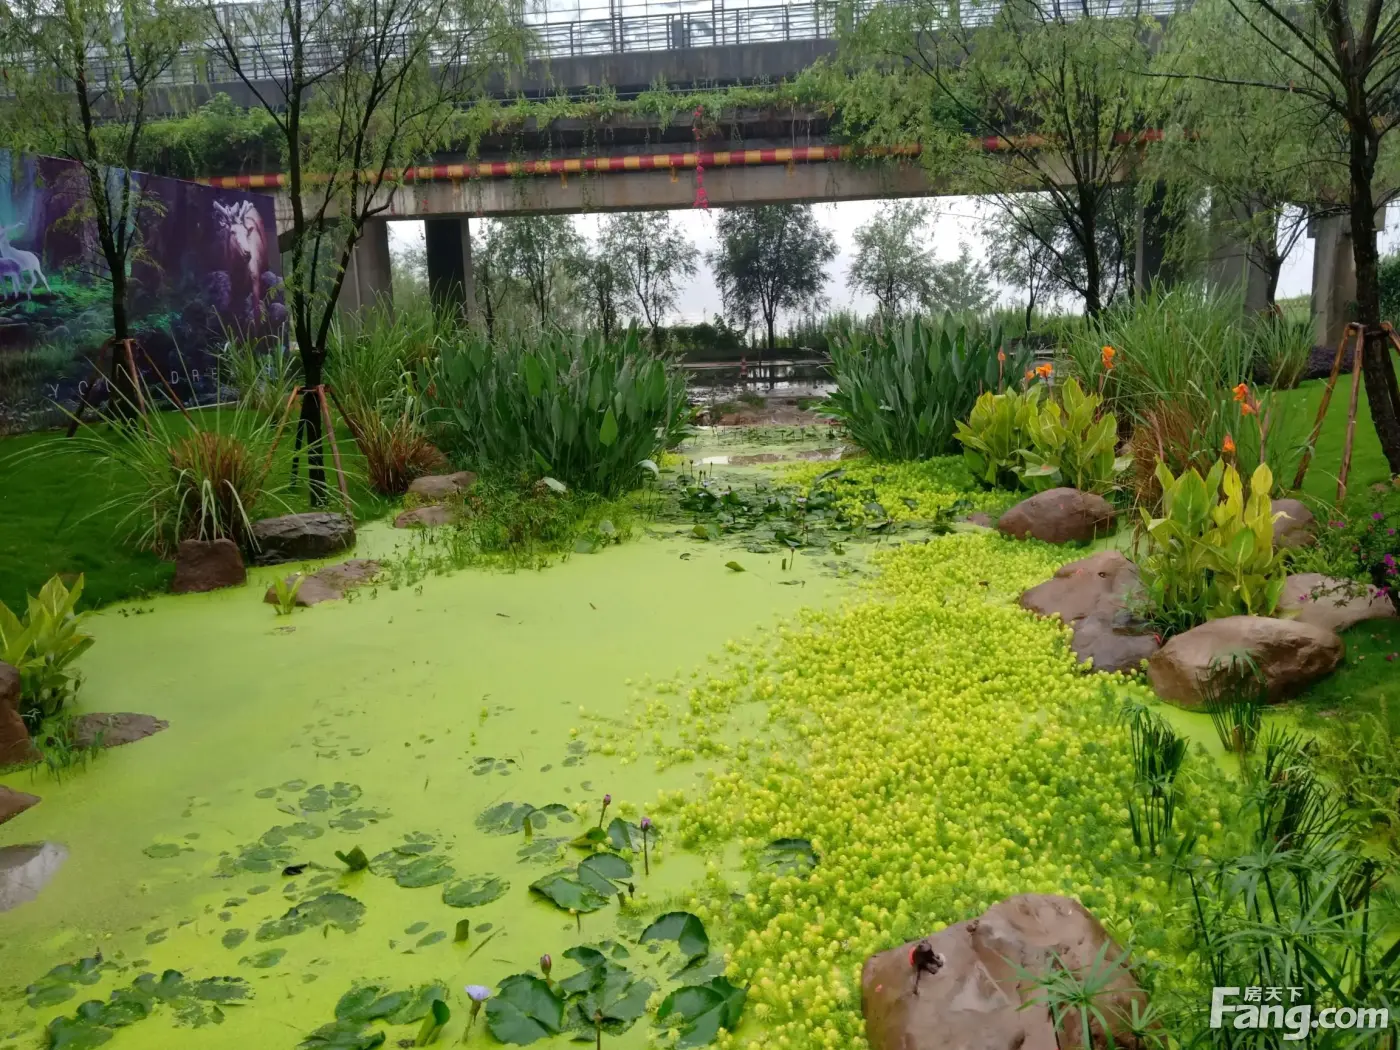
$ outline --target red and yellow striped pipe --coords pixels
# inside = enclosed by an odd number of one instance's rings
[[[723,151],[697,151],[594,157],[424,165],[410,167],[394,173],[384,180],[389,184],[513,177],[523,175],[553,175],[693,169],[842,161],[878,157],[914,158],[921,154],[921,145],[866,148],[838,145]],[[283,173],[203,177],[194,181],[216,188],[237,189],[276,189],[287,185],[289,177]],[[1014,149],[1039,149],[1049,144],[1049,139],[1038,134],[1011,137],[993,136],[973,140],[985,151],[996,152]],[[1140,132],[1124,132],[1113,136],[1116,143],[1161,141],[1162,130],[1151,129]],[[304,179],[309,185],[327,181],[325,174],[307,174]],[[371,173],[361,181],[375,181]]]
[[[384,181],[404,183],[510,177],[520,175],[556,175],[691,169],[837,161],[873,156],[916,157],[920,151],[919,145],[868,150],[833,145],[749,150],[686,152],[594,157],[424,165],[407,168]],[[289,177],[284,173],[202,177],[194,181],[216,188],[243,189],[275,189],[286,185]],[[306,175],[305,182],[325,182],[326,175]]]

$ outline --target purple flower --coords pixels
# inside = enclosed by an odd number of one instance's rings
[[[543,954],[540,959],[540,967],[546,978],[548,978],[552,969],[552,957],[548,954]]]
[[[652,822],[649,817],[643,816],[640,822],[640,828],[645,831],[651,830]]]
[[[610,794],[605,794],[603,799],[604,805],[610,805],[612,800]]]
[[[1337,529],[1341,529],[1345,527],[1345,521],[1335,520],[1329,523],[1332,527]]]
[[[1376,521],[1384,520],[1384,515],[1381,511],[1377,511],[1372,513],[1372,519]]]
[[[481,1003],[490,997],[491,992],[487,986],[477,985],[466,985],[465,991],[469,998],[475,1003]]]

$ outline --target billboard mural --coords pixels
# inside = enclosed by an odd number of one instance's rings
[[[285,326],[273,203],[267,196],[136,173],[142,202],[135,215],[137,251],[130,264],[129,327],[138,347],[138,364],[152,390],[161,387],[155,369],[186,404],[206,403],[219,396],[218,357],[232,332],[243,338],[279,339]],[[0,432],[32,429],[61,422],[83,397],[97,404],[106,398],[106,383],[93,370],[110,368],[103,344],[112,333],[109,276],[90,211],[83,168],[70,161],[0,151]]]

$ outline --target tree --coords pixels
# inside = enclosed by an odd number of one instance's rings
[[[389,211],[403,168],[438,149],[460,110],[479,96],[486,76],[519,57],[521,30],[506,0],[285,0],[256,4],[226,4],[205,0],[215,52],[276,125],[287,160],[283,187],[291,217],[282,252],[285,295],[305,388],[298,427],[298,442],[307,445],[312,502],[321,503],[325,490],[320,406],[316,391],[322,382],[331,331],[351,255],[368,222]]]
[[[1332,167],[1338,202],[1347,206],[1356,274],[1357,319],[1365,328],[1363,371],[1372,418],[1391,471],[1400,474],[1400,397],[1386,332],[1381,328],[1377,212],[1377,177],[1396,176],[1387,138],[1397,125],[1395,101],[1400,89],[1400,4],[1383,0],[1311,0],[1279,7],[1271,0],[1227,0],[1211,9],[1217,24],[1252,42],[1253,59],[1247,71],[1220,62],[1214,69],[1181,68],[1165,71],[1169,77],[1194,80],[1247,92],[1267,91],[1306,108],[1312,157]]]
[[[149,193],[135,170],[152,117],[153,95],[198,29],[197,10],[184,0],[68,0],[56,5],[43,0],[18,0],[0,7],[0,60],[8,93],[0,98],[0,108],[11,146],[65,157],[80,166],[79,204],[65,220],[95,227],[109,287],[113,337],[118,341],[130,337],[130,268],[143,254],[143,216],[158,213],[163,205]],[[133,394],[136,379],[119,366],[113,379],[126,396]]]
[[[847,277],[848,287],[874,297],[882,314],[893,317],[924,301],[931,290],[934,259],[927,247],[929,207],[921,202],[902,200],[885,203],[871,220],[857,228],[854,235],[855,255]]]
[[[819,304],[826,279],[824,268],[837,255],[833,235],[818,222],[811,206],[786,204],[746,208],[733,208],[722,211],[718,219],[719,246],[707,258],[725,295],[726,308],[731,319],[747,319],[757,312],[766,328],[766,347],[771,353],[775,346],[775,325],[780,312]]]
[[[992,286],[990,270],[974,261],[967,243],[961,243],[957,257],[947,262],[934,262],[930,268],[928,286],[921,305],[929,311],[976,314],[986,310],[997,298]]]
[[[672,223],[666,212],[632,212],[611,216],[603,226],[602,245],[620,275],[628,304],[651,328],[654,339],[659,339],[661,323],[675,304],[681,279],[696,273],[695,248]]]
[[[1061,229],[1052,207],[1046,206],[1036,209],[1033,205],[1023,209],[1021,214],[1033,227],[1027,232],[1003,210],[995,216],[988,230],[988,252],[990,269],[1003,282],[1026,293],[1025,326],[1028,333],[1032,325],[1036,306],[1052,297],[1060,286],[1057,274],[1057,253],[1050,249]]]
[[[586,313],[591,324],[599,329],[606,339],[617,329],[619,315],[624,303],[624,288],[619,270],[610,257],[604,245],[600,243],[581,256],[577,269],[577,282],[586,297]]]
[[[852,18],[841,42],[842,74],[837,90],[848,127],[866,145],[922,142],[921,159],[931,176],[953,179],[968,192],[989,197],[1030,237],[1039,227],[1026,212],[1026,190],[1045,195],[1058,214],[1083,267],[1061,260],[1061,269],[1091,316],[1100,312],[1118,290],[1117,272],[1102,254],[1102,227],[1112,227],[1122,243],[1136,216],[1114,189],[1134,175],[1151,94],[1165,89],[1142,76],[1156,22],[1117,9],[1107,14],[1086,5],[1044,5],[1032,0],[1005,0],[988,19],[964,24],[960,5],[936,0],[908,0],[902,3],[876,5],[865,18]],[[1052,242],[1043,247],[1058,258],[1065,247]]]
[[[499,260],[504,272],[520,281],[527,290],[541,326],[545,325],[561,307],[560,287],[576,267],[583,250],[583,242],[575,227],[571,217],[562,215],[526,215],[494,221],[492,236],[499,241]]]

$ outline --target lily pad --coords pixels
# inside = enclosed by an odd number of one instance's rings
[[[455,875],[455,871],[443,856],[424,856],[414,860],[395,873],[395,880],[399,886],[406,888],[420,888],[445,883]]]
[[[583,913],[599,910],[608,904],[611,896],[605,896],[593,888],[571,877],[569,872],[566,870],[553,873],[531,884],[530,890],[550,900],[558,907],[566,911],[573,910]]]
[[[318,1028],[298,1044],[298,1050],[374,1050],[386,1042],[386,1033],[381,1030],[368,1029],[364,1023],[344,1021],[337,1021]]]
[[[621,857],[610,853],[599,853],[587,858],[579,864],[577,870],[578,880],[585,885],[606,896],[613,896],[617,891],[617,887],[613,884],[614,880],[629,879],[633,873],[631,865]]]
[[[494,996],[489,999],[485,1008],[487,1026],[493,1037],[500,1042],[513,1045],[528,1045],[558,1033],[563,1029],[564,1004],[546,982],[530,974],[514,974],[501,981]]]
[[[616,817],[607,825],[607,842],[613,849],[630,851],[640,853],[643,848],[643,837],[639,825],[624,820],[620,817]],[[648,842],[655,843],[658,837],[654,827],[648,831]]]
[[[181,848],[178,844],[170,843],[156,843],[144,848],[142,852],[153,859],[169,859],[179,855]]]
[[[819,859],[810,841],[804,838],[782,838],[771,841],[765,848],[759,862],[762,867],[780,874],[807,875],[817,864]]]
[[[639,939],[642,944],[653,941],[675,940],[684,956],[691,961],[706,955],[709,947],[708,937],[702,921],[690,912],[676,911],[662,915],[645,929]]]
[[[721,1029],[733,1030],[741,1018],[747,990],[735,986],[721,975],[704,984],[681,987],[673,991],[664,999],[657,1012],[657,1023],[679,1029],[680,1036],[676,1044],[677,1049],[708,1045],[716,1039]]]
[[[310,929],[329,925],[349,933],[358,927],[366,912],[365,906],[354,898],[344,894],[332,892],[321,895],[293,907],[280,918],[266,922],[257,931],[256,940],[264,942],[298,934]]]
[[[492,902],[502,897],[509,889],[509,882],[498,877],[488,875],[469,878],[445,885],[442,892],[443,903],[451,907],[460,908],[481,906]]]

